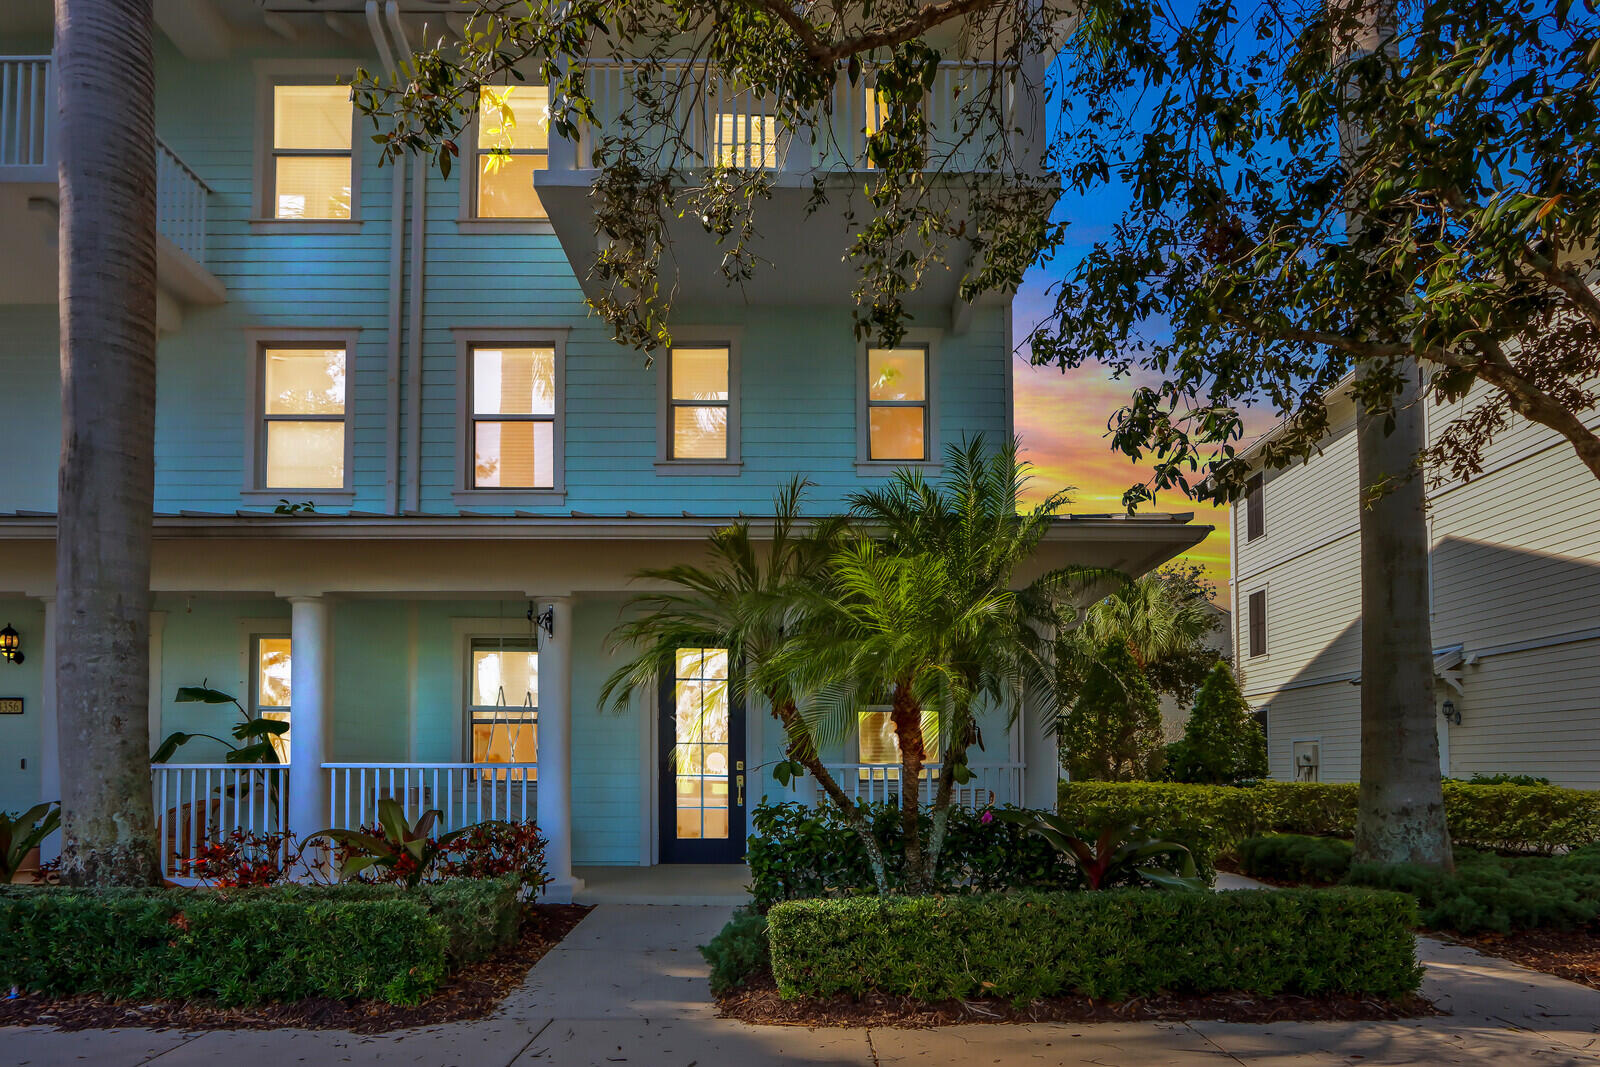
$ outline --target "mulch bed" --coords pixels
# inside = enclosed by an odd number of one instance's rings
[[[586,906],[541,904],[526,906],[519,941],[488,960],[465,967],[423,1003],[407,1007],[369,1000],[310,999],[294,1003],[225,1007],[209,1002],[135,1001],[111,999],[92,994],[64,997],[24,994],[6,1000],[0,993],[0,1025],[51,1025],[69,1031],[117,1027],[196,1030],[301,1028],[346,1030],[366,1034],[480,1018],[490,1013],[527,975],[531,967],[570,932],[592,908]]]
[[[1488,933],[1467,935],[1446,932],[1435,935],[1469,946],[1484,954],[1509,960],[1523,966],[1600,989],[1600,930],[1592,929],[1569,931],[1542,929],[1517,931],[1507,934]]]
[[[1414,994],[1398,1001],[1347,996],[1313,998],[1287,995],[1261,997],[1242,994],[1194,995],[1140,998],[1114,1003],[1083,997],[1062,997],[1037,1000],[1019,1008],[1008,1001],[987,999],[923,1002],[907,997],[873,994],[857,1000],[846,995],[788,1000],[780,996],[769,973],[752,977],[746,986],[718,998],[722,1016],[753,1024],[822,1027],[882,1027],[915,1028],[980,1023],[1180,1021],[1198,1019],[1243,1022],[1390,1020],[1441,1014],[1430,1001]]]

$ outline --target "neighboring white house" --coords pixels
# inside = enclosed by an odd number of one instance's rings
[[[1468,482],[1448,481],[1429,490],[1431,609],[1442,769],[1451,776],[1510,771],[1545,776],[1556,784],[1600,789],[1600,485],[1553,432],[1516,417],[1486,451],[1482,473]],[[1317,457],[1280,471],[1264,470],[1232,514],[1234,656],[1246,695],[1256,709],[1265,708],[1272,777],[1355,781],[1359,770],[1360,597],[1358,488],[1354,402],[1345,394],[1330,403],[1330,431]],[[1430,441],[1481,392],[1460,404],[1427,408]]]

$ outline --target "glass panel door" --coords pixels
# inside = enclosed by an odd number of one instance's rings
[[[730,666],[728,650],[719,648],[682,648],[677,651],[671,677],[663,678],[661,697],[661,831],[660,854],[662,862],[738,862],[744,853],[744,798],[745,786],[743,709],[734,704],[729,686]]]

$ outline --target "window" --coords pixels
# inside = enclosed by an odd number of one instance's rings
[[[470,412],[471,458],[470,487],[482,489],[552,489],[555,485],[556,354],[554,346],[512,347],[479,344],[470,347]]]
[[[288,635],[256,635],[251,638],[253,673],[250,690],[251,716],[288,722],[291,718],[291,643]],[[279,761],[286,764],[290,762],[290,732],[286,731],[270,739]]]
[[[1260,473],[1247,480],[1246,497],[1246,543],[1264,536],[1264,510],[1263,477]]]
[[[467,714],[471,763],[529,764],[537,762],[538,680],[538,653],[532,638],[473,638],[469,643]],[[489,777],[514,780],[535,779],[537,773],[527,767],[493,772]]]
[[[669,353],[668,431],[668,458],[674,460],[726,460],[730,458],[729,433],[731,398],[730,349],[726,346],[672,348]]]
[[[269,217],[282,220],[349,220],[355,217],[353,195],[353,129],[354,111],[349,87],[335,84],[272,84],[271,89],[271,149],[267,175],[268,188],[264,206]]]
[[[674,683],[674,724],[673,773],[675,777],[676,830],[678,839],[726,839],[729,835],[729,799],[728,791],[730,710],[728,649],[721,648],[679,648],[675,654]]]
[[[1247,603],[1247,613],[1249,652],[1250,657],[1257,657],[1265,655],[1267,650],[1266,615],[1266,590],[1259,590],[1249,595]]]
[[[326,346],[287,346],[268,343],[261,346],[260,387],[261,405],[258,484],[268,490],[344,489],[347,475],[346,406],[347,348]]]
[[[928,361],[928,348],[919,346],[893,349],[868,348],[866,361],[867,433],[867,458],[872,461],[922,461],[928,459]]]
[[[747,169],[771,169],[777,167],[777,119],[740,110],[739,112],[719,112],[716,117],[715,138],[716,162],[718,166]]]
[[[857,771],[861,780],[898,781],[900,758],[899,741],[889,708],[873,708],[859,712],[857,733],[858,763],[877,766],[863,766]],[[923,722],[925,762],[937,763],[940,757],[938,720],[936,716],[926,715]]]
[[[486,219],[543,220],[548,217],[534,188],[534,172],[549,168],[549,104],[547,87],[519,85],[481,88],[477,117],[474,215]]]

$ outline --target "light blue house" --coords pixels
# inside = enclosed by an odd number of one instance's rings
[[[645,358],[616,344],[584,303],[585,274],[596,245],[584,152],[543,136],[539,87],[519,86],[505,102],[521,120],[513,127],[485,113],[470,134],[479,151],[446,180],[420,164],[381,168],[337,78],[382,65],[424,31],[451,32],[439,3],[318,0],[175,0],[158,5],[157,112],[160,153],[160,329],[150,722],[152,745],[174,729],[226,735],[232,707],[174,701],[178,687],[206,684],[293,724],[282,790],[233,792],[220,745],[195,740],[152,777],[169,863],[218,827],[310,829],[369,820],[379,796],[442,808],[456,825],[489,816],[534,817],[549,836],[557,893],[570,892],[584,866],[740,859],[745,807],[782,791],[769,775],[781,734],[762,709],[726,707],[717,650],[684,650],[676,677],[620,715],[599,707],[599,686],[618,661],[606,642],[639,568],[698,558],[707,534],[734,515],[767,513],[775,491],[797,472],[813,479],[812,510],[839,510],[846,495],[908,464],[937,472],[941,445],[971,433],[1001,439],[1012,433],[1010,302],[960,303],[954,270],[916,295],[916,328],[897,350],[870,349],[852,336],[841,214],[805,218],[802,204],[818,169],[846,179],[858,167],[864,107],[838,101],[834,147],[781,146],[760,115],[730,95],[703,122],[714,152],[782,171],[764,221],[766,269],[740,291],[716,277],[709,241],[678,246],[673,350]],[[25,658],[0,670],[0,810],[59,795],[51,645],[59,410],[50,2],[13,0],[0,11],[0,622],[14,626]],[[1184,516],[1075,516],[1052,531],[1045,557],[1143,572],[1201,539]],[[994,725],[962,802],[1050,802],[1058,775],[1054,746],[1024,710],[1017,729]],[[893,745],[877,712],[863,710],[859,734],[833,754],[848,787],[879,796],[892,785]],[[610,108],[627,107],[627,64],[596,59],[591,72]],[[930,106],[977,70],[967,64],[936,84]],[[683,703],[692,696],[711,707],[702,727]]]

